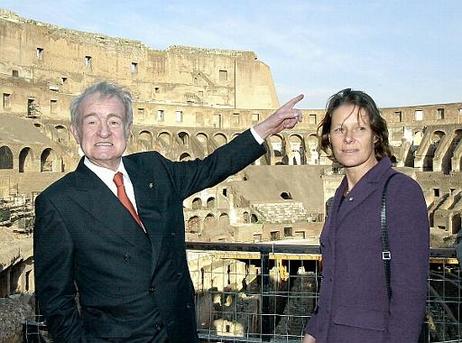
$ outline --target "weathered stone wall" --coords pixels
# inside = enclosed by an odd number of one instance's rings
[[[48,117],[65,113],[69,100],[66,96],[78,93],[89,84],[101,79],[113,80],[132,89],[137,102],[182,104],[247,109],[277,107],[278,102],[269,66],[257,60],[254,52],[190,48],[186,47],[172,46],[164,51],[151,49],[141,42],[70,30],[22,18],[8,11],[0,10],[0,76],[15,76],[18,80],[10,81],[6,91],[17,91],[17,86],[24,86],[24,82],[35,83],[36,91],[26,96],[36,98],[42,110],[43,115]],[[22,106],[12,105],[11,110],[16,113],[24,110]],[[24,100],[23,96],[15,95],[16,100]],[[52,110],[50,100],[56,100]],[[43,95],[52,92],[47,96]]]
[[[33,303],[31,296],[18,296],[10,298],[0,298],[0,343],[24,343],[23,326],[27,318],[31,318],[34,314]]]

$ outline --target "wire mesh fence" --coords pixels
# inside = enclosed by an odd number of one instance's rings
[[[301,342],[304,327],[317,303],[321,275],[319,250],[317,246],[261,244],[240,244],[198,243],[188,242],[188,258],[191,274],[196,291],[196,306],[199,334],[202,342]],[[462,276],[453,249],[432,249],[429,270],[427,308],[426,319],[420,342],[462,342]]]

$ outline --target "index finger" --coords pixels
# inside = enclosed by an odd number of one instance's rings
[[[293,98],[284,104],[281,108],[293,108],[295,105],[296,104],[304,98],[304,95],[302,94],[299,95]]]

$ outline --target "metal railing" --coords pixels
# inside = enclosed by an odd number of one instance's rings
[[[189,268],[196,291],[196,309],[200,339],[204,342],[301,342],[304,327],[317,303],[320,280],[320,254],[318,246],[283,244],[255,244],[187,242]],[[420,342],[462,342],[462,275],[456,259],[454,249],[431,249],[430,274],[428,281],[427,314]]]
[[[202,342],[301,342],[304,327],[317,303],[321,276],[320,269],[321,256],[318,246],[283,244],[255,244],[187,242],[189,268],[196,291],[196,308],[199,336]],[[441,343],[462,342],[462,273],[455,257],[455,249],[431,249],[430,274],[428,281],[427,314],[423,332],[419,342],[430,343]],[[41,317],[35,317],[25,323],[25,342],[52,342],[47,338],[45,323]]]

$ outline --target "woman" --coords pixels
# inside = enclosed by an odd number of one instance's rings
[[[318,305],[305,329],[304,343],[408,343],[417,342],[425,312],[429,250],[429,228],[426,205],[421,189],[413,179],[392,169],[387,127],[373,99],[363,92],[345,89],[329,98],[325,117],[319,127],[321,132],[320,143],[322,149],[344,168],[345,176],[335,194],[320,240],[323,257],[323,274]],[[380,210],[381,197],[385,182],[393,174],[397,174],[389,182],[387,192],[387,209],[388,231],[391,254],[391,299],[388,298],[381,239]]]

